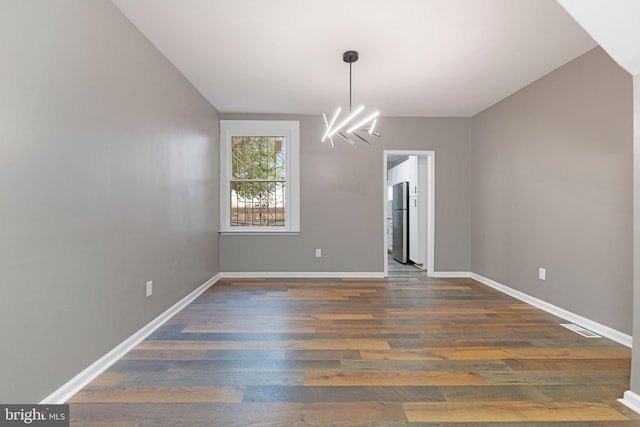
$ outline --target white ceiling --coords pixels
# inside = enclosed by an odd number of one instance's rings
[[[640,1],[634,0],[557,0],[608,53],[615,60],[628,72],[633,75],[640,75],[640,26],[638,22],[640,18]]]
[[[353,104],[379,109],[385,116],[472,116],[546,74],[596,46],[593,40],[555,0],[111,0],[220,112],[319,114],[324,111],[332,113],[338,105],[348,107],[348,65],[341,60],[345,50],[358,50],[361,59],[353,65]]]

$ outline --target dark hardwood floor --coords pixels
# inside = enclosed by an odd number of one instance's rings
[[[629,387],[630,350],[607,339],[587,339],[560,326],[566,322],[468,279],[431,279],[414,267],[391,263],[389,280],[270,279],[221,280],[69,401],[73,426],[379,426],[516,426],[617,427],[640,426],[640,417],[616,401]]]

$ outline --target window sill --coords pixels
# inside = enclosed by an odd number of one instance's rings
[[[280,231],[276,230],[272,231],[262,230],[220,230],[219,234],[224,236],[231,235],[240,235],[263,236],[267,236],[290,235],[299,235],[300,231]]]

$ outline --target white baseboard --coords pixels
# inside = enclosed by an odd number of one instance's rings
[[[224,272],[220,274],[222,278],[347,278],[345,279],[356,278],[370,279],[373,278],[384,278],[384,272]]]
[[[128,338],[70,380],[48,396],[43,399],[39,404],[63,404],[66,402],[88,384],[101,374],[173,316],[184,308],[220,279],[221,275],[217,274],[175,304]]]
[[[633,342],[633,338],[629,335],[581,316],[569,311],[519,291],[477,274],[471,272],[471,278],[479,282],[497,290],[552,314],[576,324],[630,348],[632,347]]]
[[[618,402],[626,406],[635,412],[640,414],[640,395],[635,393],[628,389],[624,394],[622,399],[618,399]]]
[[[435,271],[432,277],[441,278],[470,278],[472,274],[471,272],[459,271]]]

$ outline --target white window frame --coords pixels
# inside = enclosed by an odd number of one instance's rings
[[[296,234],[300,232],[300,173],[299,150],[299,121],[253,120],[220,120],[220,234]],[[231,167],[231,141],[233,136],[285,136],[285,227],[231,227],[230,215]]]

